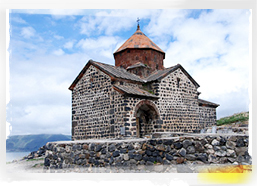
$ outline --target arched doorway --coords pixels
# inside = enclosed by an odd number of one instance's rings
[[[154,125],[159,117],[159,113],[157,108],[155,105],[155,104],[148,100],[144,100],[140,102],[137,105],[135,109],[136,125],[136,134],[138,138],[142,137],[153,132]]]

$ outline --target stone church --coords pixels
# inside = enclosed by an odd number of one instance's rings
[[[91,60],[89,60],[73,82],[69,88],[72,92],[72,140],[112,138],[129,137],[136,137],[140,138],[150,136],[155,133],[168,132],[177,132],[198,133],[203,128],[216,125],[216,108],[220,105],[207,101],[198,98],[200,92],[196,91],[200,86],[183,67],[179,64],[166,68],[162,65],[165,58],[165,52],[161,49],[143,33],[138,25],[135,33],[119,48],[114,52],[115,66]]]

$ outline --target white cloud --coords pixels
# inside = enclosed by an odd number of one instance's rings
[[[80,47],[81,48],[86,52],[92,56],[91,58],[99,61],[110,63],[110,61],[113,61],[113,53],[115,48],[117,48],[117,44],[120,42],[120,38],[119,37],[109,36],[101,36],[101,37],[94,39],[92,38],[82,39],[77,43],[76,47]],[[92,58],[94,57],[95,55],[95,58]]]
[[[58,40],[64,39],[64,37],[63,36],[55,35],[54,34],[54,38]]]
[[[35,36],[36,31],[35,30],[34,28],[30,27],[23,27],[21,30],[21,34],[24,38],[28,39],[34,36]]]
[[[129,30],[134,25],[136,30],[136,23],[137,17],[142,17],[146,19],[153,13],[155,13],[159,11],[159,10],[133,9],[126,10],[99,10],[92,16],[85,16],[81,19],[77,25],[80,29],[80,33],[90,36],[95,34],[99,34],[103,33],[106,35],[113,35],[118,32],[123,31]]]
[[[68,49],[72,49],[74,44],[74,42],[72,41],[68,41],[70,42],[66,42],[64,45],[64,48]]]
[[[28,23],[27,22],[21,18],[17,16],[13,16],[15,17],[11,17],[11,20],[17,23],[24,24]]]
[[[53,51],[53,54],[59,56],[63,55],[65,53],[62,49],[58,49],[58,50]]]

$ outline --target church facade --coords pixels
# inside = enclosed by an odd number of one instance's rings
[[[114,53],[115,66],[90,60],[88,62],[78,75],[69,88],[72,92],[72,140],[94,139],[128,137],[145,137],[157,132],[194,132],[198,133],[203,128],[216,125],[216,108],[220,105],[207,101],[198,98],[200,93],[197,91],[199,85],[182,66],[178,64],[168,68],[164,68],[163,61],[165,58],[165,53],[143,33],[138,25],[136,32]]]

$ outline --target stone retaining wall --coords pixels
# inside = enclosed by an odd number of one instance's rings
[[[50,142],[46,144],[46,150],[47,148],[44,164],[45,168],[67,168],[77,166],[83,166],[87,167],[92,166],[100,167],[111,166],[120,166],[147,165],[162,164],[166,165],[173,164],[182,164],[188,162],[194,162],[197,164],[247,164],[251,164],[251,158],[248,153],[248,135],[200,135],[153,139],[137,139],[115,140],[89,140],[65,142]]]

